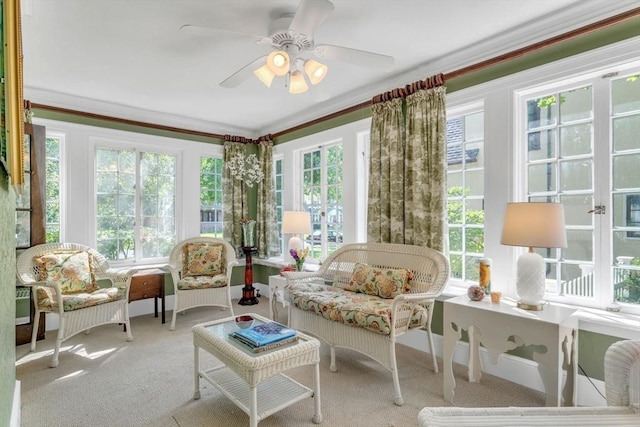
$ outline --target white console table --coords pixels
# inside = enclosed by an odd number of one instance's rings
[[[455,384],[452,367],[454,352],[463,330],[467,330],[469,337],[469,360],[468,373],[470,382],[479,382],[481,374],[479,347],[480,343],[488,350],[491,363],[496,364],[501,353],[526,345],[539,345],[547,348],[533,354],[533,359],[537,363],[546,394],[546,406],[575,405],[575,393],[577,381],[577,344],[578,320],[575,309],[547,303],[542,311],[530,311],[517,308],[515,301],[504,300],[494,305],[488,297],[479,302],[470,301],[467,295],[447,299],[444,303],[443,329],[444,341],[444,399],[453,403]],[[563,369],[567,370],[567,381],[563,391]]]

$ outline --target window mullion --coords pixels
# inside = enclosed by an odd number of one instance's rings
[[[142,152],[135,150],[136,165],[135,191],[135,199],[136,203],[135,212],[134,237],[134,252],[136,263],[142,258],[141,234],[142,214],[142,188],[141,165]]]
[[[594,170],[594,206],[606,206],[605,214],[593,214],[594,236],[594,283],[602,285],[595,285],[594,293],[595,299],[605,306],[613,301],[613,286],[603,284],[611,284],[611,270],[612,248],[611,244],[612,208],[612,187],[610,161],[611,157],[611,134],[610,119],[611,115],[610,78],[596,78],[593,83],[594,111],[594,122],[593,126],[594,138],[594,160],[593,164]]]

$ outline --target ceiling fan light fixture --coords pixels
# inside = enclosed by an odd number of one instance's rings
[[[306,92],[308,90],[308,86],[306,82],[303,74],[299,71],[295,71],[290,73],[289,82],[289,92],[292,94],[298,94]]]
[[[271,71],[277,76],[283,76],[289,72],[290,65],[289,60],[289,56],[287,52],[283,51],[273,51],[268,55],[266,64]]]
[[[327,66],[314,60],[310,59],[305,61],[304,65],[304,69],[311,83],[315,85],[316,84],[323,80],[326,75],[328,70]]]
[[[260,81],[266,86],[270,88],[272,82],[275,76],[274,72],[265,64],[253,72]]]

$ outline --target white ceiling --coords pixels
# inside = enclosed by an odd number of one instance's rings
[[[284,78],[277,78],[269,89],[253,77],[235,88],[222,88],[218,84],[234,72],[270,50],[267,46],[213,32],[209,34],[195,34],[179,30],[185,24],[216,27],[268,36],[269,23],[283,13],[296,11],[298,0],[22,0],[25,99],[41,104],[212,133],[253,137],[277,132],[368,100],[375,95],[440,72],[446,73],[639,6],[637,0],[333,0],[335,9],[316,31],[315,43],[349,47],[393,56],[396,62],[390,71],[372,70],[328,60],[329,73],[321,83],[302,95],[290,95],[284,86]]]

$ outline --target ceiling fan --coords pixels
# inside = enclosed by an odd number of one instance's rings
[[[272,49],[270,53],[260,57],[236,71],[220,83],[221,87],[234,88],[254,75],[264,84],[269,87],[276,76],[284,76],[289,92],[293,94],[303,93],[308,90],[307,80],[312,84],[318,84],[328,73],[328,66],[314,59],[308,58],[309,53],[319,59],[335,60],[364,67],[388,69],[393,65],[395,59],[391,56],[345,47],[315,43],[314,36],[316,30],[326,19],[333,10],[334,6],[329,0],[301,0],[296,13],[286,13],[271,23],[268,37],[226,29],[186,24],[181,27],[182,31],[199,32],[209,32],[222,31],[234,37],[247,39],[259,44],[269,45]]]

